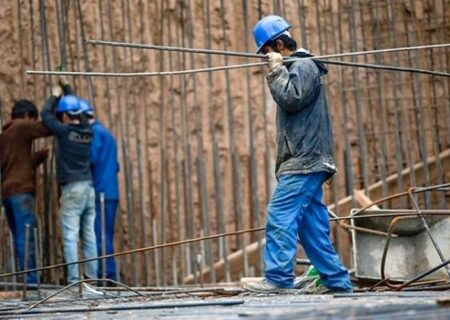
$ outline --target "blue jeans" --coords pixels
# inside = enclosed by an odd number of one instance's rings
[[[18,270],[24,270],[25,262],[25,244],[27,240],[26,237],[26,225],[29,225],[28,250],[28,269],[35,269],[34,227],[36,228],[35,199],[32,193],[22,193],[14,195],[8,197],[3,200],[6,216],[14,241],[14,248],[19,261],[19,266]],[[27,283],[36,283],[36,272],[32,272],[27,274]]]
[[[115,217],[118,204],[118,200],[105,199],[104,205],[105,211],[105,250],[104,254],[114,254],[114,229]],[[102,245],[101,218],[102,217],[101,210],[101,205],[99,197],[96,197],[96,207],[95,230],[97,242],[97,250],[99,255],[103,255],[102,249]],[[113,257],[106,259],[106,278],[116,280],[116,266],[115,261]],[[102,279],[102,260],[99,260],[98,269],[98,277]]]
[[[291,175],[281,175],[277,186],[273,193],[267,209],[266,236],[266,244],[264,252],[265,276],[268,281],[280,287],[287,288],[293,288],[294,271],[297,249],[297,236],[307,256],[315,267],[327,288],[338,291],[348,291],[352,288],[347,269],[342,264],[331,243],[329,236],[329,224],[327,207],[321,201],[323,194],[322,185],[326,177],[326,172]]]
[[[80,260],[78,256],[78,246],[79,236],[81,235],[84,258],[88,259],[97,257],[97,251],[95,234],[94,230],[95,210],[95,195],[94,190],[90,181],[82,181],[67,184],[61,187],[60,209],[63,238],[63,244],[64,258],[66,263],[74,262]],[[97,279],[97,265],[99,263],[95,260],[84,264],[84,273],[88,278]],[[78,264],[67,266],[68,278],[68,283],[73,283],[80,280],[79,269]]]

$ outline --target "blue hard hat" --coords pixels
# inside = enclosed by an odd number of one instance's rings
[[[59,113],[63,113],[65,112],[74,115],[80,114],[82,111],[81,106],[77,97],[73,95],[66,95],[62,97],[61,98],[57,105],[56,112]]]
[[[271,40],[273,40],[291,28],[291,24],[290,24],[283,18],[279,16],[273,15],[265,17],[256,23],[256,24],[253,28],[253,35],[257,49],[256,53],[260,53],[263,47]]]
[[[93,107],[91,105],[88,101],[81,98],[79,98],[79,102],[81,110],[81,112],[89,115],[93,115]]]

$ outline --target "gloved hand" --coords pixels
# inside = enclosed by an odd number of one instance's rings
[[[52,91],[52,96],[59,97],[62,95],[63,91],[61,87],[62,86],[56,85],[58,86],[53,86]]]
[[[276,52],[270,52],[265,55],[268,57],[269,61],[269,69],[272,70],[276,67],[279,66],[281,66],[283,63],[283,56],[280,54]]]

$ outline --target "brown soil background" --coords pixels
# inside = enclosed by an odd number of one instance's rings
[[[184,76],[119,78],[93,77],[73,77],[73,83],[78,94],[92,100],[99,118],[117,137],[120,150],[121,209],[117,222],[116,251],[263,225],[264,210],[275,182],[273,174],[275,106],[266,87],[262,67]],[[260,17],[273,13],[285,16],[293,25],[292,33],[300,45],[313,51],[315,55],[449,42],[450,0],[414,1],[407,0],[377,1],[324,0],[318,1],[236,1],[191,0],[143,1],[133,0],[57,1],[2,1],[0,12],[0,82],[2,121],[7,121],[14,100],[27,97],[41,106],[55,77],[26,75],[25,70],[53,70],[62,62],[66,70],[122,72],[180,70],[249,62],[241,58],[186,54],[84,45],[82,39],[98,39],[237,51],[255,51],[250,29]],[[333,203],[350,194],[353,189],[361,189],[450,148],[450,117],[449,84],[447,78],[331,66],[326,81],[335,134],[336,158],[340,173],[331,186],[326,186],[326,203]],[[195,268],[196,253],[203,254],[206,265],[220,259],[218,242],[211,242],[202,246],[180,247],[120,258],[121,278],[135,285],[178,283]],[[44,265],[61,261],[56,191],[50,159],[39,175],[39,209],[43,238]],[[405,66],[449,72],[449,49],[437,49],[403,53],[359,56],[345,61]],[[334,240],[346,264],[351,265],[347,232],[333,226]],[[256,234],[228,239],[226,251],[230,253],[257,239]],[[386,194],[406,189],[409,185],[399,179],[395,187],[382,190]],[[448,181],[448,172],[440,172],[436,181],[429,177],[424,183],[430,184]],[[45,275],[52,281],[63,279],[62,273],[56,271]],[[4,270],[10,268],[5,252],[2,259]],[[253,273],[259,275],[259,264],[255,263]],[[234,280],[243,275],[242,271],[231,275]],[[8,235],[3,234],[2,245],[8,241]],[[440,198],[440,205],[449,200]]]

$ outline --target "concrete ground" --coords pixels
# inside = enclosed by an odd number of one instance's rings
[[[23,301],[15,296],[5,297],[0,301],[0,319],[61,319],[65,320],[82,319],[210,319],[218,320],[225,319],[428,319],[450,319],[450,291],[427,291],[367,293],[312,295],[299,294],[295,292],[267,295],[244,292],[237,288],[227,288],[227,293],[173,293],[141,292],[146,296],[138,297],[128,292],[107,291],[108,297],[100,297],[86,293],[81,300],[76,292],[65,292],[32,309],[26,310],[38,301],[35,290],[27,293],[29,301]],[[55,291],[43,291],[43,296],[48,296]]]

